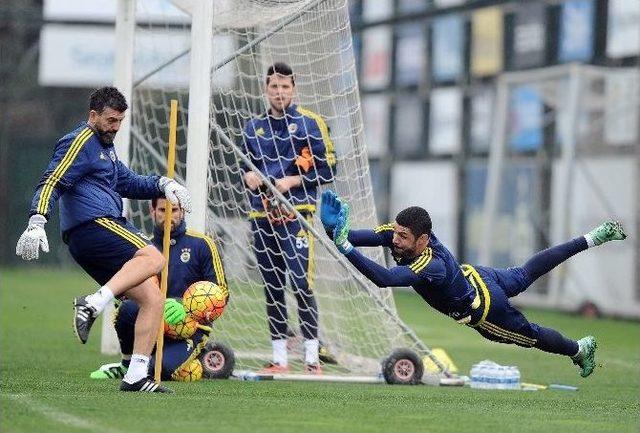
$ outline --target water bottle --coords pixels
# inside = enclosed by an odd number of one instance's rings
[[[513,372],[513,389],[520,389],[521,385],[521,375],[517,366],[512,366]]]
[[[478,364],[474,364],[471,369],[470,373],[471,381],[471,388],[478,389],[480,386],[480,367]]]
[[[497,366],[496,369],[496,389],[500,389],[501,390],[506,389],[507,383],[507,372],[504,366]]]
[[[503,389],[503,388],[505,384],[505,377],[504,373],[505,373],[503,366],[499,365],[494,366],[495,376],[495,384],[494,389]]]
[[[485,388],[488,389],[494,389],[496,385],[496,377],[495,366],[490,364],[487,364],[485,368],[486,370],[486,384]]]
[[[502,366],[489,360],[485,360],[473,365],[470,372],[471,380],[471,387],[475,389],[520,389],[520,372],[516,366]]]
[[[515,387],[515,374],[512,366],[507,366],[509,367],[505,367],[505,385],[504,389],[514,389]]]
[[[486,365],[482,364],[480,367],[480,384],[479,388],[482,389],[487,389],[489,385],[489,374],[490,376],[489,367]]]
[[[483,361],[484,368],[484,372],[483,389],[493,389],[495,386],[496,377],[495,370],[495,366],[496,364],[488,360]]]

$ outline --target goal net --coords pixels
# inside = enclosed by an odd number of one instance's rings
[[[224,315],[215,323],[212,338],[229,344],[235,351],[239,368],[253,369],[271,360],[271,344],[265,307],[264,283],[256,260],[249,218],[249,194],[242,181],[238,151],[243,145],[243,128],[249,120],[266,112],[268,106],[264,96],[266,68],[276,62],[287,62],[294,70],[296,87],[295,103],[320,115],[326,122],[337,159],[334,182],[319,188],[332,187],[352,205],[352,226],[356,228],[376,227],[377,223],[362,123],[348,11],[346,0],[214,0],[213,68],[198,72],[210,78],[211,87],[207,176],[199,180],[207,187],[206,231],[216,242],[220,250],[230,291],[230,302]],[[366,281],[330,247],[317,214],[311,225],[320,236],[309,235],[314,250],[313,291],[318,304],[320,340],[339,361],[334,372],[350,374],[378,373],[381,359],[395,348],[409,347],[424,357],[431,352],[397,316],[391,290],[377,287]],[[135,67],[132,112],[132,143],[130,153],[130,167],[139,173],[164,172],[169,102],[173,97],[180,102],[176,175],[183,179],[190,174],[186,156],[189,86],[190,15],[188,1],[173,1],[180,8],[165,20],[157,16],[151,23],[138,23],[136,34],[136,53],[140,42],[145,48],[144,54],[155,66],[142,71]],[[149,233],[152,229],[146,203],[131,202],[130,215],[135,223]],[[289,329],[300,336],[300,324],[290,283],[286,293]],[[301,341],[293,338],[289,358],[295,370],[302,353]],[[384,259],[381,248],[367,250],[365,254],[381,263]],[[147,1],[139,0],[139,9],[147,7]]]
[[[639,190],[637,181],[640,164],[640,73],[637,68],[609,68],[572,64],[522,72],[506,73],[497,80],[495,97],[494,126],[488,164],[477,163],[470,167],[469,178],[476,182],[487,181],[482,209],[484,227],[469,227],[470,231],[484,234],[477,238],[478,262],[503,267],[521,265],[536,251],[571,240],[610,218],[621,220],[629,238],[624,242],[605,246],[603,250],[577,255],[543,278],[515,300],[520,303],[575,311],[586,304],[594,304],[603,313],[640,318],[640,293],[637,282],[639,244],[633,240],[638,229]]]

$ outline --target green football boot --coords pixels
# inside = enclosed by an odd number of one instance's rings
[[[98,369],[90,374],[90,379],[122,379],[125,375],[128,369],[120,363],[111,363],[103,365]]]
[[[599,226],[588,232],[586,236],[592,239],[595,246],[597,246],[609,241],[616,240],[623,240],[627,237],[624,231],[620,222],[611,220],[603,223]]]
[[[597,344],[594,336],[587,336],[578,340],[579,350],[578,354],[576,356],[572,357],[573,363],[579,366],[581,370],[580,375],[583,377],[588,377],[594,370],[596,365],[595,360],[595,353],[597,346]]]

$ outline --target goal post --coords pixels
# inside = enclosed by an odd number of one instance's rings
[[[500,267],[519,266],[538,250],[565,242],[584,233],[609,218],[621,220],[630,239],[634,239],[639,223],[638,184],[640,161],[637,150],[640,146],[640,72],[635,68],[610,68],[576,64],[567,64],[534,70],[504,73],[496,81],[492,140],[488,160],[485,171],[486,177],[481,244],[477,246],[478,263]],[[603,313],[628,317],[640,317],[640,292],[637,288],[638,243],[628,240],[602,250],[576,255],[515,299],[520,304],[574,311],[587,304],[594,304]]]
[[[283,0],[265,1],[247,0],[199,2],[174,0],[178,8],[165,18],[137,24],[135,40],[152,62],[134,68],[130,167],[139,173],[164,172],[168,101],[177,98],[180,105],[176,170],[176,178],[185,180],[194,197],[195,209],[187,224],[208,233],[219,245],[231,296],[226,312],[214,325],[213,338],[227,343],[236,351],[238,369],[254,369],[271,359],[271,348],[265,304],[264,283],[256,260],[249,220],[249,196],[241,178],[239,146],[243,143],[243,129],[247,121],[266,112],[265,75],[268,66],[279,61],[288,63],[294,71],[297,83],[294,103],[317,114],[326,122],[338,162],[334,182],[328,185],[351,204],[353,227],[373,227],[377,225],[360,105],[347,4],[347,0]],[[338,374],[375,374],[380,372],[380,361],[397,348],[408,347],[423,357],[432,357],[430,348],[398,317],[391,289],[377,287],[360,275],[332,246],[317,216],[312,221],[301,220],[314,250],[313,293],[318,303],[320,339],[340,362],[330,372]],[[152,228],[145,203],[132,202],[129,215],[136,225],[149,232]],[[288,289],[285,297],[289,315],[287,326],[298,335],[300,326],[292,290]],[[301,355],[301,346],[292,338],[290,356],[295,366]],[[371,248],[365,253],[374,260],[384,261],[382,248]],[[445,367],[433,356],[432,362],[441,370]],[[139,8],[145,9],[147,0],[137,0]]]
[[[133,83],[133,66],[136,0],[118,0],[116,12],[116,31],[114,68],[115,72],[113,85],[124,95],[127,101],[131,102]],[[105,354],[114,355],[119,354],[119,345],[114,326],[111,319],[114,312],[114,303],[110,302],[106,307],[103,313],[102,325],[101,352]],[[127,115],[122,121],[119,132],[115,138],[115,147],[119,158],[124,161],[130,161],[129,155],[131,124],[131,116]],[[124,199],[123,211],[126,215],[128,211],[128,201]]]

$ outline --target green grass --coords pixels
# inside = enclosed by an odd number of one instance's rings
[[[633,322],[606,320],[589,320],[573,316],[532,310],[527,312],[531,320],[557,328],[573,338],[593,333],[599,340],[598,361],[603,365],[588,379],[580,378],[575,367],[564,358],[530,350],[487,342],[473,331],[431,311],[418,297],[409,293],[397,293],[396,298],[401,317],[430,345],[444,347],[464,373],[473,363],[488,358],[502,364],[519,365],[524,381],[539,383],[562,383],[580,386],[579,392],[553,391],[524,392],[473,390],[469,388],[411,387],[375,385],[275,382],[206,381],[193,384],[171,383],[175,395],[134,395],[117,392],[117,381],[90,381],[87,373],[107,359],[99,354],[99,328],[97,324],[86,347],[78,344],[71,329],[71,303],[73,296],[93,286],[93,282],[79,272],[37,269],[31,270],[1,270],[0,289],[0,405],[0,432],[48,432],[140,432],[147,431],[206,432],[418,432],[637,432],[640,427],[640,324]]]

